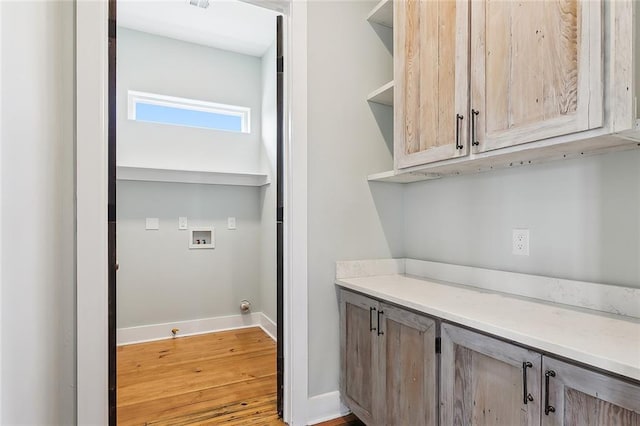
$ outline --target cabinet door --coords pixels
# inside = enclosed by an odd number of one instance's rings
[[[345,403],[357,417],[367,424],[373,424],[377,382],[376,378],[378,361],[376,320],[377,302],[364,296],[342,290],[340,294],[341,350],[341,393]]]
[[[517,346],[454,326],[445,323],[441,329],[442,336],[440,413],[442,425],[502,425],[506,426],[529,425],[540,425],[540,387],[541,355]]]
[[[468,146],[468,54],[469,2],[448,0],[436,1],[414,0],[394,0],[394,139],[396,168],[403,168],[467,155]]]
[[[380,408],[377,424],[390,425],[409,425],[416,426],[437,424],[437,367],[435,347],[436,325],[435,320],[384,304],[380,304],[380,340],[379,351],[381,388],[383,397],[377,404]]]
[[[547,426],[573,425],[588,426],[640,426],[640,387],[593,371],[550,358],[543,357],[543,372],[551,374],[548,378],[549,386],[545,386],[543,406],[542,425]]]
[[[480,152],[601,127],[603,123],[603,97],[602,2],[597,0],[504,1],[500,0],[471,1],[471,109],[479,114],[473,114],[472,134]]]

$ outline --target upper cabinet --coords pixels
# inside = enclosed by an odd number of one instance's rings
[[[468,119],[467,114],[469,102],[469,1],[443,1],[399,0],[394,2],[394,73],[395,91],[394,95],[395,153],[396,169],[467,155],[468,150]]]
[[[590,0],[558,0],[538,2],[522,1],[485,0],[471,2],[471,111],[472,143],[481,152],[592,129],[603,126],[603,97],[602,2]]]

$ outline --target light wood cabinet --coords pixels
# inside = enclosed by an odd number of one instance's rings
[[[603,95],[602,2],[590,0],[555,0],[542,2],[486,0],[471,2],[471,76],[472,142],[480,152],[592,129],[603,126]]]
[[[468,44],[469,28],[469,4],[468,0],[452,1],[394,0],[394,132],[396,169],[463,156],[468,152],[468,123],[469,87],[469,48]]]
[[[513,426],[522,425],[532,426],[540,424],[540,388],[541,354],[452,325],[443,324],[441,329],[442,349],[441,360],[440,425],[498,425]]]
[[[433,425],[437,423],[437,366],[435,348],[436,324],[434,320],[374,300],[342,289],[340,296],[341,328],[341,393],[345,403],[366,425]]]
[[[567,426],[571,425],[598,426],[640,426],[640,388],[623,381],[580,367],[548,357],[543,357],[543,369],[545,378],[542,422],[542,426]]]
[[[394,154],[396,170],[443,161],[480,153],[604,127],[604,104],[603,3],[599,0],[506,1],[499,0],[455,1],[398,0],[394,2]]]

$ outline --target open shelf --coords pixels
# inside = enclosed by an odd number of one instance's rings
[[[431,173],[414,172],[396,173],[394,170],[373,174],[368,176],[367,179],[369,181],[381,182],[396,183],[411,183],[421,181],[437,179],[441,177],[440,175]]]
[[[367,101],[381,104],[391,106],[393,106],[394,90],[394,82],[392,81],[387,83],[381,87],[371,92],[367,98]]]
[[[270,183],[268,174],[226,172],[200,171],[149,168],[143,167],[117,166],[117,180],[161,182],[186,183],[222,185],[253,186],[263,186]]]
[[[367,17],[367,20],[370,22],[376,23],[393,29],[393,0],[381,0],[374,8]]]

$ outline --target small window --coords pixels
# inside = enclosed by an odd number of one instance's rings
[[[245,133],[250,133],[250,108],[220,104],[209,102],[134,91],[128,91],[128,102],[129,108],[128,117],[132,120],[190,127]]]

